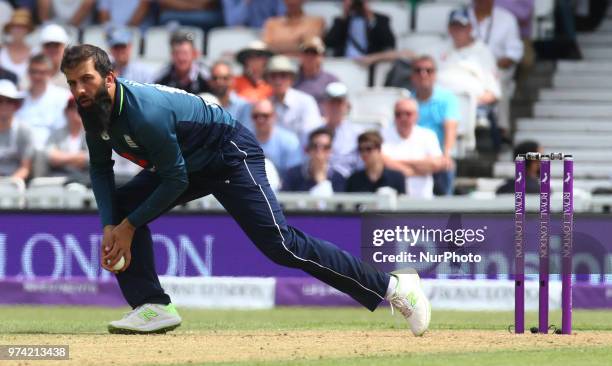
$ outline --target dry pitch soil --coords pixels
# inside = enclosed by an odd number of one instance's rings
[[[608,346],[612,344],[612,332],[589,331],[567,336],[541,335],[516,335],[499,331],[465,330],[434,330],[419,338],[412,337],[406,330],[385,330],[363,331],[344,330],[314,331],[310,330],[296,331],[179,331],[163,335],[137,336],[98,334],[21,334],[0,335],[0,344],[68,344],[70,348],[70,361],[22,361],[16,362],[0,361],[0,365],[79,365],[135,365],[237,361],[296,360],[343,357],[352,357],[420,353],[485,351],[542,349],[588,346]]]

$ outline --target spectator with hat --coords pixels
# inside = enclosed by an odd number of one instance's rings
[[[299,55],[299,47],[303,40],[318,36],[322,38],[325,26],[324,18],[316,16],[309,16],[304,13],[303,6],[305,0],[285,0],[286,10],[287,15],[269,18],[265,23],[262,32],[262,40],[276,53],[280,53],[291,56]]]
[[[348,119],[350,104],[348,100],[348,89],[342,82],[332,82],[325,88],[325,99],[323,103],[323,109],[326,123],[324,127],[333,132],[332,152],[330,159],[331,166],[345,177],[347,177],[359,166],[359,160],[356,142],[360,131]]]
[[[53,67],[51,71],[51,76],[50,80],[52,84],[67,89],[69,88],[64,74],[60,71],[60,67],[65,47],[69,42],[69,38],[67,33],[63,27],[57,24],[50,23],[42,27],[40,33],[40,41],[42,45],[42,52],[52,63]]]
[[[24,180],[28,178],[31,170],[34,151],[32,143],[31,133],[27,125],[19,121],[15,115],[23,99],[23,95],[17,89],[16,85],[10,81],[5,79],[0,81],[0,177],[12,177]]]
[[[272,91],[271,99],[274,105],[278,123],[279,125],[292,131],[298,135],[301,141],[305,141],[309,133],[322,125],[322,120],[315,99],[311,96],[301,91],[292,88],[297,72],[297,66],[287,57],[282,55],[278,55],[271,58],[268,63],[266,69],[266,79],[270,84]]]
[[[276,117],[273,105],[269,100],[262,100],[254,104],[251,113],[251,118],[253,122],[254,132],[257,139],[264,152],[265,157],[271,161],[281,176],[282,176],[291,168],[300,164],[303,158],[303,152],[298,138],[296,134],[280,126],[276,126]]]
[[[358,140],[358,148],[359,154],[364,164],[365,169],[357,171],[351,175],[347,181],[346,188],[346,192],[377,192],[380,188],[387,187],[393,188],[399,194],[405,194],[405,179],[401,172],[394,170],[385,167],[382,152],[382,145],[383,141],[379,132],[375,131],[368,131],[359,135]]]
[[[372,11],[367,0],[343,0],[343,16],[335,18],[332,26],[325,36],[325,44],[332,49],[334,57],[342,57],[357,58],[369,54],[394,49],[395,47],[395,37],[390,27],[390,22],[389,17]]]
[[[30,12],[26,9],[16,9],[13,13],[11,19],[5,25],[3,31],[3,38],[8,40],[0,50],[0,65],[3,69],[12,73],[16,76],[19,82],[23,82],[26,78],[28,62],[31,55],[31,49],[26,42],[26,37],[33,29],[33,24]]]
[[[194,44],[194,34],[189,32],[178,31],[172,34],[170,42],[171,46],[171,56],[172,62],[161,74],[156,83],[184,90],[193,94],[198,94],[210,91],[204,67],[197,62],[199,54]]]
[[[325,97],[325,89],[329,83],[338,81],[337,77],[327,72],[322,69],[322,63],[325,51],[325,47],[320,37],[314,37],[307,40],[300,45],[300,58],[301,62],[299,72],[293,88],[300,90],[314,97],[318,104],[320,110],[322,113],[322,104]]]
[[[49,170],[46,175],[51,176],[66,176],[69,182],[77,182],[86,185],[90,185],[88,170],[88,151],[85,137],[85,133],[80,115],[79,115],[76,100],[72,96],[66,104],[64,111],[67,122],[66,126],[53,132],[50,137],[47,145],[46,154]]]
[[[264,77],[265,73],[266,65],[269,59],[273,54],[262,41],[257,40],[252,42],[245,48],[239,51],[235,59],[243,66],[243,74],[235,78],[233,84],[233,88],[236,93],[251,103],[271,97],[272,91],[270,85],[266,82]]]
[[[154,81],[154,72],[147,66],[136,61],[131,60],[133,44],[132,45],[133,36],[132,32],[128,27],[122,26],[112,27],[107,30],[106,37],[113,63],[113,66],[116,76],[143,83],[150,83]]]
[[[271,17],[281,16],[285,15],[286,11],[284,0],[222,0],[224,18],[226,26],[244,26],[254,28],[261,28],[267,19]]]
[[[248,101],[237,95],[231,88],[233,77],[232,68],[229,63],[222,61],[217,61],[212,66],[210,70],[211,75],[209,81],[210,91],[218,100],[218,104],[231,114],[234,119],[246,125],[250,120],[250,115],[249,115],[251,107]]]
[[[82,28],[90,24],[92,20],[92,11],[94,8],[96,1],[94,0],[37,0],[37,5],[38,17],[41,22],[54,22],[62,24],[67,24],[78,28]]]
[[[31,129],[34,148],[41,151],[44,150],[49,137],[52,131],[64,127],[66,122],[64,115],[64,108],[70,96],[69,90],[61,88],[51,83],[50,79],[52,71],[53,64],[49,58],[42,54],[34,55],[30,60],[28,70],[28,75],[30,80],[29,87],[22,105],[17,114],[18,118]]]

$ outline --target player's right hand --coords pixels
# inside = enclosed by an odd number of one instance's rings
[[[113,268],[103,259],[111,249],[113,244],[113,237],[112,232],[116,225],[106,225],[103,230],[103,236],[101,246],[101,254],[100,258],[102,267],[109,271],[114,272]]]

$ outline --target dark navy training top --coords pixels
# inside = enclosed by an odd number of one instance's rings
[[[227,112],[217,105],[205,102],[202,98],[184,91],[160,85],[143,84],[123,79],[117,79],[115,97],[109,130],[102,133],[87,131],[86,136],[90,157],[90,170],[92,185],[103,226],[115,224],[114,215],[114,182],[112,150],[144,168],[156,172],[161,179],[161,183],[146,201],[128,216],[130,223],[137,227],[147,223],[163,212],[184,192],[188,185],[188,173],[201,170],[217,156],[219,148],[224,144],[236,129],[237,123]]]

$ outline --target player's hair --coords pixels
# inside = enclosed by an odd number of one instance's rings
[[[29,65],[36,64],[45,64],[50,70],[54,70],[53,64],[50,58],[45,55],[41,53],[40,53],[30,57],[28,66]]]
[[[330,140],[333,140],[334,134],[332,130],[326,127],[320,127],[311,132],[308,137],[308,145],[311,145],[315,138],[320,135],[326,135],[330,137]]]
[[[65,49],[60,67],[61,71],[65,73],[67,69],[71,69],[82,63],[90,59],[93,60],[95,69],[103,78],[109,75],[113,68],[112,64],[106,52],[100,48],[89,44],[85,44],[68,47]]]
[[[437,64],[434,58],[430,55],[426,54],[422,54],[422,55],[417,56],[412,62],[413,65],[420,62],[425,61],[431,62],[433,65],[435,70],[437,68]]]
[[[379,132],[374,130],[370,130],[372,131],[367,131],[363,133],[358,136],[358,144],[366,143],[370,143],[374,145],[379,149],[382,145],[383,140]]]
[[[179,45],[183,43],[188,43],[193,47],[195,47],[195,42],[194,44],[195,37],[194,33],[191,32],[178,30],[171,34],[170,41],[170,45],[172,49],[175,45]]]

